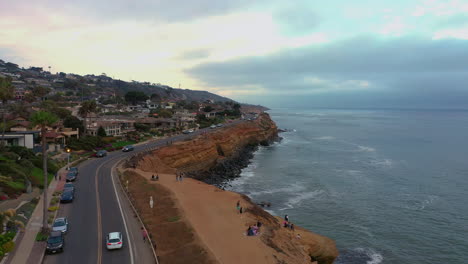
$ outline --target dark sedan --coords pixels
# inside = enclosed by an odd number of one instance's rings
[[[69,172],[75,172],[77,176],[78,174],[78,168],[76,167],[70,167],[69,170]]]
[[[68,172],[66,176],[66,182],[70,182],[75,181],[77,177],[77,173],[73,172]]]
[[[46,253],[50,253],[63,252],[64,246],[64,237],[61,231],[52,231],[49,236],[46,247]]]
[[[135,150],[134,149],[134,147],[132,145],[128,145],[122,148],[123,153],[124,152],[127,152]]]
[[[96,157],[103,157],[107,156],[107,151],[105,150],[100,150],[96,153]]]
[[[68,203],[73,202],[74,198],[74,191],[69,189],[65,190],[64,190],[61,196],[60,202],[63,203]]]

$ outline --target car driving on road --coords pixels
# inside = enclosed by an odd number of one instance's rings
[[[107,151],[105,150],[100,150],[96,153],[96,157],[103,157],[107,156]]]
[[[59,231],[63,233],[66,233],[68,230],[68,221],[66,217],[56,218],[52,226],[52,231]]]
[[[52,231],[49,236],[46,247],[46,253],[52,253],[63,252],[64,248],[64,243],[65,243],[63,234],[59,231]]]
[[[128,145],[122,148],[123,153],[124,152],[127,152],[135,150],[134,149],[134,147],[132,145]]]
[[[61,196],[60,201],[62,203],[68,203],[73,202],[74,198],[74,191],[70,190],[64,190]]]
[[[122,248],[123,244],[123,240],[121,232],[112,232],[108,234],[106,238],[106,246],[108,250],[114,249],[118,249]]]

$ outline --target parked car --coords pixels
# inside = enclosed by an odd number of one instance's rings
[[[74,198],[74,191],[70,190],[64,190],[61,196],[60,202],[62,203],[66,203],[73,202]]]
[[[64,243],[65,243],[64,239],[64,235],[59,231],[52,231],[49,236],[46,247],[46,253],[52,253],[63,252],[64,248]]]
[[[96,157],[103,157],[107,156],[107,151],[105,150],[100,150],[96,153]]]
[[[216,128],[216,124],[215,126],[214,124],[210,126],[211,129],[215,129]]]
[[[194,129],[190,129],[189,128],[188,133],[194,133]]]
[[[220,123],[216,125],[218,127],[222,127],[222,124]]]
[[[133,151],[134,149],[134,147],[132,145],[128,145],[122,148],[123,153],[124,152]]]
[[[190,133],[189,130],[183,130],[182,133],[185,134],[189,134]]]
[[[74,192],[75,191],[75,187],[73,183],[69,182],[65,183],[63,191],[65,191],[70,190]]]
[[[78,175],[74,172],[68,172],[66,175],[66,182],[71,182],[76,180],[77,176]]]
[[[52,231],[59,231],[63,233],[66,233],[68,230],[68,221],[66,217],[56,218],[52,226]]]
[[[69,170],[69,172],[75,172],[77,176],[78,174],[78,168],[76,167],[70,167]]]
[[[106,246],[108,250],[114,249],[118,249],[122,248],[123,244],[123,240],[121,232],[112,232],[108,234],[106,238]]]

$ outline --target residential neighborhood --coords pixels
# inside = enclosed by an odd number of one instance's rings
[[[58,116],[58,122],[46,128],[47,149],[51,151],[61,152],[67,146],[77,142],[80,138],[98,136],[100,132],[111,141],[125,140],[136,137],[162,136],[181,132],[188,129],[198,129],[222,122],[226,118],[239,118],[241,114],[239,104],[229,99],[207,92],[173,88],[165,85],[146,82],[127,82],[111,78],[104,73],[100,75],[81,75],[60,72],[53,73],[40,67],[23,68],[14,63],[0,60],[0,77],[5,86],[12,86],[12,95],[3,96],[1,109],[4,120],[4,133],[0,137],[1,141],[5,141],[6,145],[22,146],[40,153],[40,128],[32,126],[29,118],[33,112],[46,110]]]

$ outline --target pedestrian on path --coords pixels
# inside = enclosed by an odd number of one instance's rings
[[[183,179],[183,174],[181,172],[180,176],[180,180],[182,183]]]
[[[54,176],[55,180],[57,180],[58,173],[56,172]]]
[[[241,206],[239,210],[240,214],[244,213],[243,212],[243,208]]]
[[[147,231],[142,227],[141,226],[143,241],[145,242],[148,235]]]

